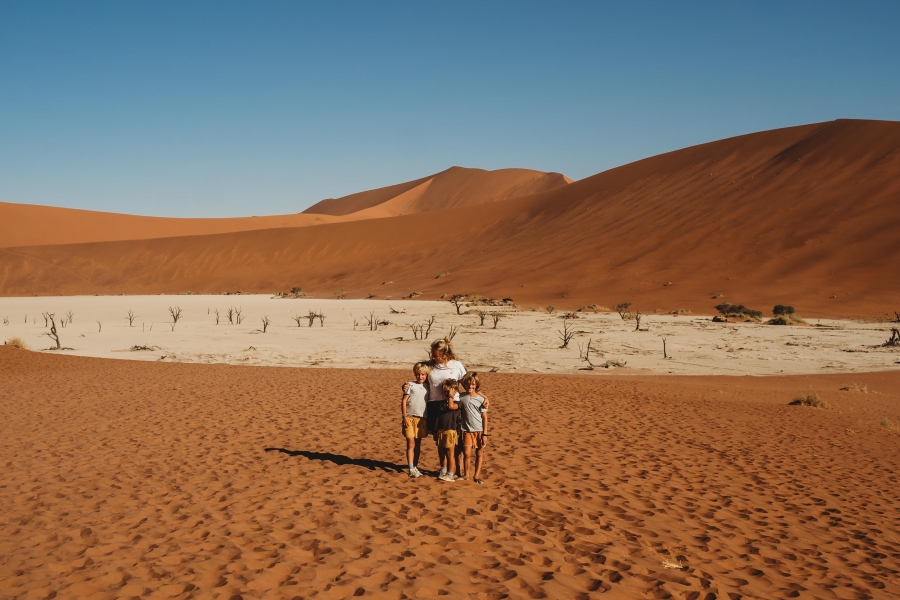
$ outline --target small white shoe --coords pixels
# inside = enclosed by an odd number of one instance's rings
[[[454,475],[449,473],[442,475],[437,479],[441,480],[439,481],[452,482],[456,480]]]

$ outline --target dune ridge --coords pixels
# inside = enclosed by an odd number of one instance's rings
[[[340,287],[355,296],[401,297],[415,291],[430,299],[450,292],[512,298],[522,305],[548,303],[563,307],[632,301],[643,311],[684,309],[707,313],[723,299],[765,310],[778,303],[793,304],[802,315],[832,317],[884,315],[895,308],[900,282],[896,275],[900,261],[900,122],[841,120],[745,135],[656,156],[539,194],[441,210],[437,228],[434,214],[411,214],[384,219],[215,235],[60,246],[9,248],[0,251],[0,291],[3,295],[254,291],[273,292],[297,286],[327,297]]]
[[[443,172],[413,181],[319,202],[301,213],[280,215],[226,218],[175,218],[153,217],[53,207],[0,202],[0,248],[6,247],[87,243],[216,234],[277,228],[300,227],[362,219],[381,218],[458,206],[476,204],[525,195],[565,185],[571,181],[563,175],[522,169],[502,169],[493,171],[454,167]],[[420,194],[411,197],[409,191],[420,188]]]

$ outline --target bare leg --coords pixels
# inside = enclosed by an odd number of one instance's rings
[[[472,461],[473,447],[466,445],[464,450],[465,462],[465,476],[471,478],[473,473],[472,468]]]
[[[477,448],[476,451],[475,466],[474,475],[473,479],[481,479],[481,472],[485,455],[486,448]]]
[[[421,438],[417,438],[414,440],[413,463],[411,463],[417,466],[419,462],[421,451]]]
[[[407,464],[415,464],[417,444],[418,440],[414,438],[407,438],[407,447],[406,451],[407,459]]]
[[[447,459],[447,468],[449,474],[453,475],[456,471],[455,448],[451,448],[447,449],[444,449]]]

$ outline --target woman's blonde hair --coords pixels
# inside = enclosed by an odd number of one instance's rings
[[[435,340],[431,345],[431,357],[437,362],[444,364],[451,360],[457,360],[455,353],[453,351],[450,339],[447,337]]]

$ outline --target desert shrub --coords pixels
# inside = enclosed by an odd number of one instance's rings
[[[778,304],[780,305],[775,305],[772,312],[774,316],[787,315],[794,315],[795,311],[794,307],[786,305],[782,305]]]
[[[783,325],[787,326],[792,325],[807,325],[808,323],[798,316],[791,314],[780,314],[768,320],[766,323],[772,325]]]
[[[893,427],[893,423],[888,419],[886,418],[882,418],[879,422],[880,425],[884,427],[891,428]]]
[[[726,301],[716,306],[716,310],[724,317],[734,316],[737,317],[746,317],[758,319],[764,315],[761,311],[750,309],[741,304],[733,305]]]
[[[21,338],[17,337],[13,337],[7,340],[6,340],[5,344],[19,349],[28,349],[26,344]]]
[[[827,402],[819,398],[817,394],[813,393],[811,394],[804,394],[797,397],[789,403],[789,405],[804,406],[809,406],[820,409],[827,409],[828,405]]]

